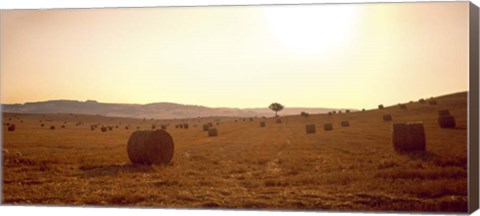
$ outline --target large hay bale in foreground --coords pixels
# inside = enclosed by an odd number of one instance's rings
[[[350,126],[349,121],[342,121],[341,124],[342,127],[349,127]]]
[[[386,114],[384,115],[383,116],[383,120],[386,121],[392,121],[392,116],[390,114]]]
[[[330,123],[326,123],[328,124],[324,124],[324,130],[327,131],[333,130],[333,125]]]
[[[455,128],[456,126],[456,122],[454,117],[450,115],[442,115],[444,116],[439,116],[438,119],[439,126],[442,128]]]
[[[425,151],[426,147],[426,141],[424,127],[422,122],[410,122],[408,123],[397,123],[393,124],[393,129],[392,138],[393,146],[394,150],[399,151]]]
[[[7,130],[10,131],[15,131],[16,127],[15,124],[10,124],[12,125],[8,126]]]
[[[308,134],[315,134],[316,132],[316,128],[314,124],[309,124],[305,126],[306,132]]]
[[[210,137],[214,136],[218,136],[218,132],[216,128],[209,128],[208,131],[208,136]]]
[[[129,137],[127,148],[128,156],[132,163],[137,164],[145,164],[149,165],[153,164],[160,165],[165,165],[169,163],[173,157],[174,149],[174,145],[173,140],[170,134],[164,130],[151,130],[149,131],[136,131]]]
[[[266,127],[266,123],[263,121],[261,122],[260,123],[260,127]]]

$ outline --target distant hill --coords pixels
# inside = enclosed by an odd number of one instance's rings
[[[3,112],[26,113],[68,113],[98,115],[123,117],[144,118],[168,119],[177,118],[189,118],[215,116],[219,116],[226,117],[231,116],[240,117],[263,116],[270,117],[275,113],[267,108],[249,108],[245,109],[233,108],[213,108],[195,105],[186,105],[167,102],[146,104],[126,104],[102,103],[91,100],[84,101],[68,100],[52,100],[41,102],[30,102],[23,104],[2,104]],[[338,110],[340,109],[320,108],[287,108],[278,113],[282,115],[292,115],[299,114],[303,111],[307,112],[311,114],[318,113],[325,113],[332,110]]]

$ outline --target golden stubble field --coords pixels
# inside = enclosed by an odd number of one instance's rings
[[[126,206],[133,207],[206,208],[317,210],[428,211],[467,212],[467,93],[459,93],[437,98],[438,105],[410,103],[405,111],[396,105],[383,109],[329,115],[323,114],[311,115],[307,118],[299,116],[284,116],[282,124],[275,124],[275,119],[267,117],[265,129],[259,126],[260,118],[233,121],[240,118],[207,118],[180,120],[150,120],[68,114],[23,114],[3,113],[3,122],[15,123],[17,129],[11,133],[3,125],[3,149],[9,150],[3,157],[2,203],[6,204],[27,205]],[[173,137],[175,144],[175,154],[169,166],[151,166],[134,165],[129,161],[126,149],[129,136],[139,126],[143,129],[150,129],[152,124],[159,125],[170,124],[167,130]],[[412,153],[396,153],[392,147],[392,123],[409,121],[424,121],[428,151]],[[456,117],[457,129],[441,129],[437,122],[437,112],[441,109],[449,109],[451,114]],[[218,137],[208,137],[201,126],[219,119]],[[113,125],[113,131],[101,132],[99,128],[91,131],[90,124]],[[315,123],[317,134],[306,134],[304,125]],[[190,124],[190,129],[175,129],[175,124],[184,121]],[[334,131],[323,131],[323,123],[333,123]],[[382,118],[385,113],[392,114],[393,122],[385,122]],[[350,127],[340,127],[341,120],[350,120]],[[49,125],[56,125],[56,130],[50,130]],[[78,121],[84,124],[75,126]]]

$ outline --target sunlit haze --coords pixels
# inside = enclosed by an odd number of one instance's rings
[[[46,10],[1,11],[1,103],[19,103],[60,99],[85,100],[92,99],[100,102],[135,103],[169,102],[217,107],[266,107],[272,102],[279,102],[288,107],[371,108],[381,103],[387,105],[468,90],[468,2],[407,3],[273,6],[179,7],[161,8]]]

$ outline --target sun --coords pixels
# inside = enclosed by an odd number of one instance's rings
[[[277,6],[266,9],[265,14],[267,22],[270,27],[275,39],[283,45],[295,51],[306,53],[318,53],[325,52],[344,44],[349,40],[355,17],[356,11],[354,7],[349,5],[299,5]]]

